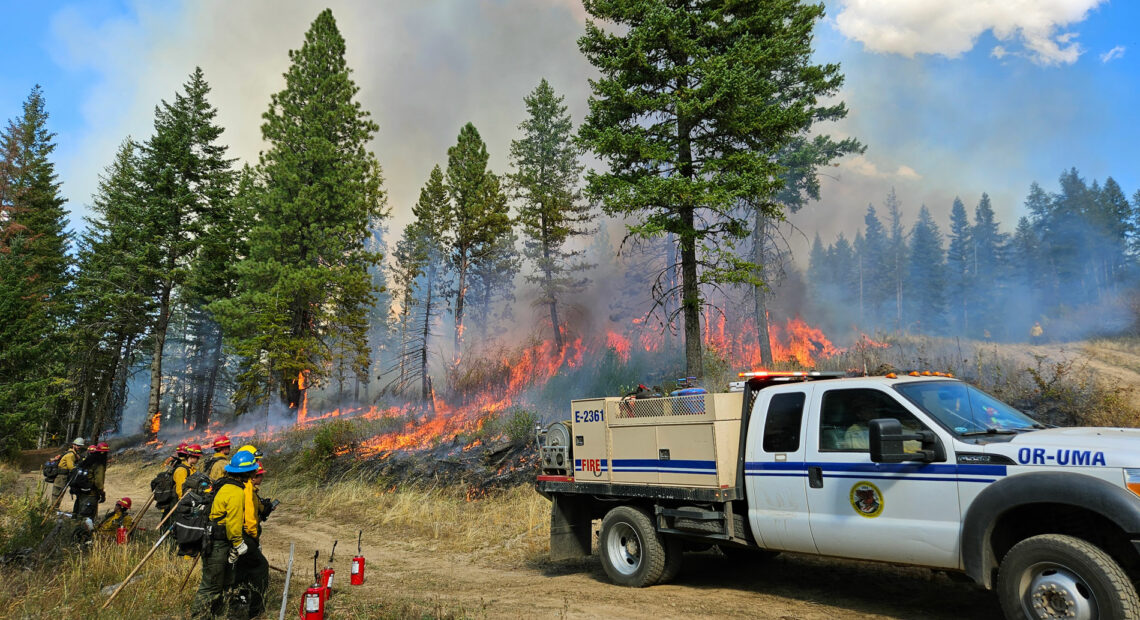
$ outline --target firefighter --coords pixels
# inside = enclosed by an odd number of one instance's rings
[[[184,441],[178,444],[173,455],[166,458],[162,465],[165,468],[169,468],[175,466],[180,460],[184,459],[186,455],[185,451],[188,443]]]
[[[72,514],[78,518],[96,518],[98,505],[106,500],[104,485],[109,448],[108,444],[100,442],[89,449],[87,454],[77,467],[86,474],[78,474],[73,478],[72,487],[72,492],[75,498]]]
[[[210,539],[203,554],[201,582],[191,605],[191,618],[212,618],[220,616],[228,601],[232,617],[248,617],[248,600],[233,595],[236,562],[250,550],[243,537],[245,500],[244,485],[259,467],[251,452],[238,452],[225,467],[226,475],[218,481],[210,512],[211,532]]]
[[[132,505],[132,500],[128,497],[124,497],[117,501],[114,508],[105,515],[96,528],[97,531],[110,532],[114,532],[120,527],[130,528],[133,523],[133,519],[128,513]]]
[[[1031,343],[1035,345],[1041,344],[1043,339],[1043,329],[1039,321],[1034,323],[1030,330],[1030,335]]]
[[[86,444],[82,437],[77,437],[72,442],[65,454],[60,458],[58,464],[59,472],[53,483],[52,494],[53,505],[58,506],[71,478],[72,471],[74,470],[84,453]]]
[[[240,558],[235,566],[235,590],[248,601],[250,617],[256,617],[264,611],[264,595],[268,588],[269,578],[269,565],[260,548],[261,524],[273,509],[271,502],[261,499],[259,495],[259,488],[265,473],[264,467],[258,462],[258,468],[244,487],[244,514],[243,541],[249,546],[249,551]]]
[[[227,436],[223,435],[214,440],[212,445],[214,452],[213,457],[203,466],[203,471],[214,481],[218,480],[225,475],[224,469],[230,458],[231,442]]]
[[[179,463],[175,468],[172,475],[174,482],[176,496],[180,499],[184,493],[183,485],[188,477],[197,471],[196,466],[202,455],[202,450],[200,444],[193,444],[185,447],[185,452],[186,456],[183,462]]]

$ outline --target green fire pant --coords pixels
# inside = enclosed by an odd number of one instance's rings
[[[202,576],[200,584],[191,605],[191,617],[196,619],[221,617],[229,601],[231,617],[238,611],[230,601],[235,574],[234,565],[229,564],[228,559],[231,546],[228,540],[211,540],[202,557]]]
[[[269,582],[269,565],[260,548],[258,539],[246,536],[245,541],[250,549],[239,558],[235,566],[235,595],[248,603],[249,617],[256,617],[263,613],[265,608],[264,601]]]

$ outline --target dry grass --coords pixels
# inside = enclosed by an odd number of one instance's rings
[[[544,554],[547,549],[550,504],[528,485],[491,493],[481,498],[468,500],[469,491],[462,487],[446,486],[423,488],[383,488],[362,478],[325,484],[277,479],[263,484],[264,495],[302,506],[305,517],[314,519],[321,515],[341,523],[358,523],[367,530],[383,531],[386,535],[427,542],[429,549],[477,554],[494,552],[496,562],[520,564]]]

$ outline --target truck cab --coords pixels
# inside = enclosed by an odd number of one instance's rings
[[[730,394],[709,395],[702,405],[707,424],[667,413],[681,405],[666,399],[651,405],[663,412],[652,419],[620,420],[621,412],[636,410],[618,398],[591,404],[591,417],[570,422],[564,441],[571,452],[604,445],[604,457],[581,460],[559,480],[540,477],[538,489],[553,500],[551,555],[566,557],[582,553],[581,530],[585,519],[603,518],[599,554],[610,577],[625,585],[648,585],[628,542],[643,555],[659,550],[661,569],[647,572],[657,582],[678,572],[686,542],[708,541],[724,549],[800,553],[914,565],[964,573],[985,588],[996,588],[1007,617],[1140,617],[1135,581],[1140,573],[1140,430],[1117,428],[1049,428],[971,385],[939,373],[840,378],[837,373],[759,373],[745,376],[738,421],[725,413]],[[641,477],[614,479],[626,453],[637,453]],[[661,462],[685,443],[684,461]],[[691,437],[662,448],[660,438]]]

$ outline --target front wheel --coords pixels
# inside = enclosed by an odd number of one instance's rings
[[[633,587],[644,587],[656,583],[662,576],[665,570],[666,548],[661,536],[657,532],[649,515],[642,510],[628,506],[618,506],[608,512],[602,521],[600,553],[603,566],[608,576],[615,584]]]
[[[1125,619],[1140,620],[1140,599],[1129,577],[1107,553],[1087,541],[1066,535],[1048,534],[1031,537],[1015,545],[1006,555],[999,568],[997,588],[1004,615],[1010,619],[1074,618],[1078,620],[1109,619]]]

